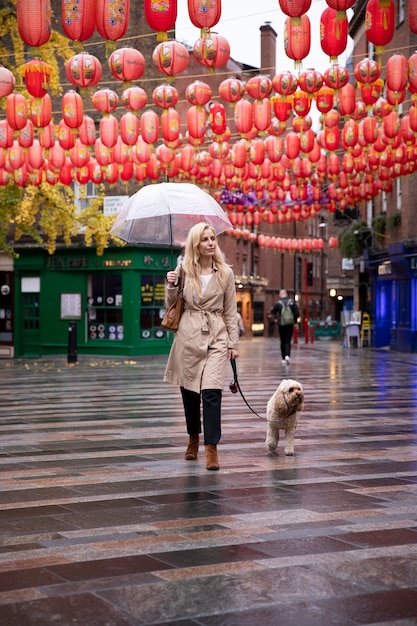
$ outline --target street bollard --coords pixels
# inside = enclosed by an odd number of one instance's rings
[[[299,326],[295,325],[293,331],[293,344],[296,345],[298,344],[298,327]]]
[[[314,343],[315,335],[315,330],[313,325],[311,325],[310,328],[310,343]]]
[[[309,341],[309,323],[307,318],[305,318],[304,321],[304,335],[305,343],[307,344]]]
[[[70,322],[68,329],[68,348],[67,363],[77,363],[77,327],[75,322]]]

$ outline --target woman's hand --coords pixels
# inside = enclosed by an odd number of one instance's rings
[[[173,285],[176,285],[178,281],[178,279],[177,272],[173,270],[168,272],[167,272],[166,276],[167,282]]]
[[[236,359],[239,355],[238,351],[234,349],[228,349],[228,359]]]

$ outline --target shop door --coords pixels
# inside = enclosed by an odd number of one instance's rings
[[[23,356],[30,357],[41,356],[40,325],[39,307],[40,293],[22,293],[22,300],[23,314],[22,318],[23,322],[22,345]]]

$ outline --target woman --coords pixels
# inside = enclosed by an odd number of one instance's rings
[[[182,269],[185,273],[184,295],[185,307],[167,362],[164,381],[180,385],[189,440],[185,455],[185,460],[197,460],[201,428],[201,404],[202,400],[203,426],[207,470],[219,470],[217,446],[221,436],[221,400],[225,379],[225,372],[227,361],[238,356],[238,334],[235,283],[233,271],[225,262],[218,245],[215,231],[203,221],[192,227],[187,238]],[[180,267],[168,272],[166,296],[168,306],[175,300],[178,290]]]

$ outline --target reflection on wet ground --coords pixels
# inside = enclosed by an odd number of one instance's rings
[[[243,339],[238,364],[240,385],[248,402],[264,417],[267,401],[283,377],[301,381],[307,397],[296,435],[295,457],[285,457],[281,439],[277,454],[269,454],[264,444],[267,423],[250,412],[239,395],[224,391],[223,436],[219,448],[220,472],[206,471],[203,450],[197,463],[183,461],[186,439],[179,390],[161,382],[166,357],[122,358],[79,357],[78,364],[67,365],[65,356],[36,360],[0,361],[2,397],[0,415],[0,626],[31,626],[49,625],[124,626],[175,624],[179,626],[247,626],[410,625],[417,623],[417,356],[367,348],[344,349],[336,340],[294,345],[291,365],[282,367],[277,339]]]

